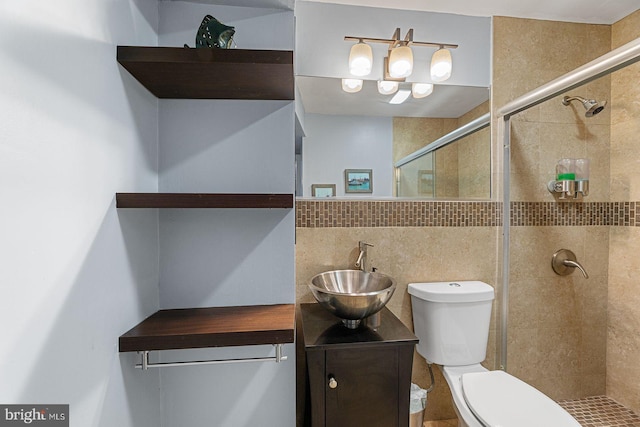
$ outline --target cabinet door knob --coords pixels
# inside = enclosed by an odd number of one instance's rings
[[[328,384],[331,389],[333,389],[337,388],[338,384],[337,380],[333,376],[329,376],[329,382]]]

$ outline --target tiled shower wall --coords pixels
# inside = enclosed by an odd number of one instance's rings
[[[620,204],[611,205],[609,195],[609,170],[610,108],[588,120],[580,103],[565,107],[561,101],[563,95],[610,100],[610,77],[604,77],[531,108],[513,117],[511,129],[511,198],[515,224],[510,230],[509,322],[507,334],[507,371],[538,388],[553,399],[568,399],[605,394],[607,322],[607,295],[610,218],[603,218],[602,213],[619,213]],[[610,26],[496,17],[494,21],[493,105],[500,106],[608,52],[611,47]],[[545,185],[554,178],[556,161],[566,157],[591,159],[591,194],[581,202],[565,203],[555,200]],[[557,276],[550,267],[553,252],[565,248],[573,251],[590,276],[587,280],[577,270],[569,276]],[[532,221],[521,221],[522,216]]]
[[[640,307],[636,280],[640,265],[635,256],[640,249],[637,202],[640,198],[640,169],[637,162],[640,146],[637,136],[640,129],[640,91],[637,85],[640,69],[636,64],[566,93],[610,101],[603,113],[587,120],[581,106],[564,107],[558,97],[515,116],[512,121],[511,162],[512,210],[538,209],[534,223],[512,223],[510,279],[509,371],[529,381],[554,398],[574,398],[603,393],[640,412],[640,338]],[[611,26],[589,25],[505,18],[494,18],[494,105],[498,106],[542,84],[640,36],[640,10]],[[592,160],[590,203],[551,204],[544,184],[552,178],[555,162],[562,157],[586,157]],[[587,281],[576,273],[566,277],[555,276],[548,267],[551,254],[562,247],[574,250],[591,276]],[[586,214],[579,220],[570,220],[571,209],[582,209]],[[611,223],[599,221],[608,209],[613,215]],[[550,216],[557,218],[549,223]]]

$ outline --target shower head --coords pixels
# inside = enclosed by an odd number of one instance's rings
[[[568,106],[572,100],[576,100],[580,101],[586,110],[585,117],[591,117],[601,112],[605,107],[608,101],[599,102],[593,99],[586,99],[579,96],[565,96],[562,101],[563,105]]]

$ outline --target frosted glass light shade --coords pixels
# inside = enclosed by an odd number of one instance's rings
[[[362,88],[363,84],[363,80],[361,79],[342,79],[342,88],[345,92],[350,93],[354,93],[359,92]]]
[[[397,82],[390,81],[386,81],[382,80],[377,82],[378,90],[380,94],[385,95],[389,95],[395,93],[398,89],[399,86]]]
[[[388,65],[389,69],[388,71],[390,76],[394,78],[406,78],[412,73],[413,65],[413,56],[411,48],[408,46],[400,46],[391,50],[389,56]]]
[[[372,67],[372,62],[373,58],[372,53],[372,48],[367,44],[363,42],[359,42],[351,47],[349,58],[349,70],[352,75],[360,77],[370,74]]]
[[[433,84],[427,83],[413,83],[412,86],[412,94],[414,98],[423,98],[429,95],[433,92]]]
[[[450,51],[444,48],[440,48],[434,53],[432,57],[430,70],[431,78],[434,82],[441,82],[447,80],[451,76],[452,66],[452,60]]]

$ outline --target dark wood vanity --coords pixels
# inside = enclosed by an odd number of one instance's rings
[[[411,376],[414,347],[418,340],[412,332],[394,315],[385,307],[380,313],[380,326],[375,330],[365,326],[352,330],[346,328],[341,321],[316,303],[299,305],[297,324],[298,341],[298,393],[301,397],[298,402],[298,424],[313,427],[352,427],[356,426],[379,427],[405,427],[409,425],[409,407]]]

